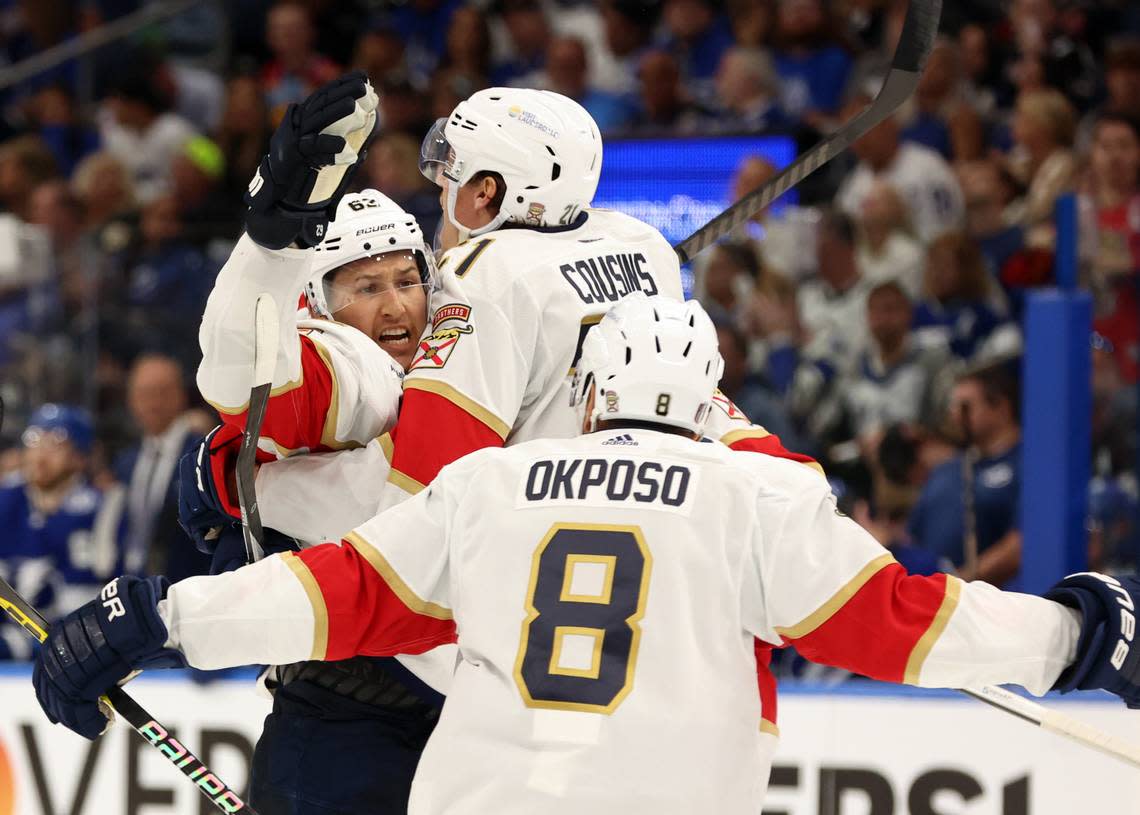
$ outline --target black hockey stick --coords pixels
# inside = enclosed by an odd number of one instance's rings
[[[275,301],[267,292],[258,296],[255,306],[254,373],[243,437],[236,463],[236,480],[247,562],[254,563],[263,556],[264,533],[255,491],[255,469],[257,445],[270,397],[276,358],[278,324]]]
[[[784,193],[846,149],[864,134],[888,118],[914,91],[935,39],[941,12],[941,0],[910,0],[900,37],[889,71],[878,94],[864,110],[829,137],[817,144],[761,187],[745,196],[678,244],[675,249],[682,263],[688,262],[715,242],[758,214]]]

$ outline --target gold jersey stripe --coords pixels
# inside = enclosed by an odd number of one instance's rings
[[[955,577],[947,575],[944,597],[930,625],[913,649],[908,659],[903,680],[904,684],[918,685],[922,668],[934,645],[942,634],[959,603],[962,581]]]
[[[404,381],[404,390],[415,389],[437,394],[451,402],[493,430],[504,441],[510,433],[510,425],[498,417],[489,410],[462,393],[449,384],[435,380],[423,378],[409,378]]]
[[[757,439],[761,439],[771,436],[770,432],[760,427],[751,428],[738,430],[727,433],[720,438],[721,443],[729,446],[741,440],[753,438]]]
[[[453,620],[453,614],[451,610],[438,604],[421,599],[404,581],[391,566],[382,553],[355,532],[349,532],[344,540],[363,556],[405,606],[414,612],[441,620]]]
[[[304,379],[302,366],[301,373],[297,379],[274,388],[270,392],[270,399],[285,394],[302,386]],[[238,415],[248,410],[249,403],[248,399],[238,407],[233,407],[225,406],[207,399],[205,401],[219,413],[227,415]]]
[[[393,468],[389,471],[388,482],[398,487],[408,493],[414,495],[426,488],[426,485]]]
[[[394,451],[394,443],[389,432],[387,432],[379,436],[377,440],[386,459],[390,465],[393,459]]]
[[[808,635],[828,620],[841,608],[879,571],[895,561],[894,557],[889,553],[885,553],[867,564],[828,600],[815,611],[791,627],[776,627],[775,630],[780,636],[794,640]]]
[[[300,582],[311,604],[314,616],[314,623],[313,646],[310,660],[324,660],[327,654],[328,634],[329,622],[327,608],[322,594],[314,576],[305,563],[292,552],[286,552],[282,554],[283,560]]]

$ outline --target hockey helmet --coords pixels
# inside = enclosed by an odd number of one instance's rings
[[[587,418],[585,412],[591,390],[595,397],[587,428],[593,430],[598,420],[626,419],[674,426],[696,433],[703,432],[723,368],[716,331],[709,316],[697,301],[682,302],[636,292],[619,301],[586,335],[571,387],[571,404],[577,409],[580,422]]]
[[[413,259],[420,273],[420,283],[429,297],[440,286],[434,257],[415,218],[385,195],[371,188],[357,193],[346,194],[337,206],[337,218],[330,223],[324,240],[314,248],[312,263],[304,294],[309,309],[316,316],[334,319],[336,312],[362,297],[374,296],[379,292],[358,292],[349,287],[339,287],[335,284],[333,272],[348,264],[364,258],[380,258],[405,253]]]
[[[478,92],[458,105],[449,117],[437,120],[421,145],[420,171],[432,182],[442,186],[443,178],[450,182],[446,214],[451,223],[472,236],[498,229],[505,222],[543,226],[571,223],[591,202],[598,186],[602,162],[602,139],[596,123],[583,107],[568,97],[549,91],[513,88],[492,88]],[[506,190],[501,209],[491,223],[474,230],[456,220],[455,201],[458,188],[471,180],[478,172],[494,171],[504,178]]]
[[[82,408],[65,404],[47,403],[38,408],[30,417],[22,437],[22,442],[25,447],[33,447],[46,438],[53,437],[61,441],[70,442],[78,452],[86,454],[91,451],[94,440],[94,424],[89,412]]]

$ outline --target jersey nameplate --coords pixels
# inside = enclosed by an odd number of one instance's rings
[[[654,509],[689,515],[696,490],[698,472],[687,465],[653,460],[636,460],[614,456],[592,456],[534,460],[521,482],[515,508],[537,508],[553,506],[585,506],[613,508],[615,504],[631,508]]]
[[[560,272],[584,304],[616,302],[634,291],[642,291],[651,296],[658,293],[658,288],[652,276],[645,268],[648,262],[643,253],[618,253],[592,257],[560,265]]]

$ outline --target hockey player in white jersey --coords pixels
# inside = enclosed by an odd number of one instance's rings
[[[92,738],[104,724],[97,697],[135,667],[181,658],[198,667],[417,651],[457,638],[461,656],[444,712],[416,773],[409,810],[412,815],[684,813],[706,810],[753,815],[760,810],[777,735],[765,726],[752,663],[752,639],[794,644],[808,657],[885,680],[949,688],[1015,682],[1032,691],[1106,688],[1140,708],[1140,662],[1133,641],[1140,580],[1085,574],[1066,577],[1044,600],[946,576],[910,577],[868,533],[839,512],[824,480],[796,463],[699,442],[721,366],[714,328],[701,306],[633,295],[611,311],[585,338],[573,395],[586,434],[574,440],[541,440],[476,453],[444,468],[428,488],[349,534],[344,541],[273,557],[223,576],[191,578],[169,587],[161,578],[119,578],[112,591],[123,603],[111,614],[97,598],[54,628],[33,672],[37,695],[50,718]]]
[[[483,90],[458,105],[449,119],[438,121],[423,143],[421,170],[440,187],[444,215],[464,240],[439,259],[443,288],[434,299],[431,331],[423,338],[404,383],[404,396],[397,428],[363,449],[338,455],[298,458],[261,468],[257,484],[265,524],[305,539],[336,539],[380,507],[393,505],[422,489],[445,464],[482,447],[508,445],[540,437],[567,437],[577,430],[565,398],[584,334],[612,304],[635,292],[683,299],[677,254],[655,228],[619,212],[590,208],[602,167],[603,146],[596,124],[578,103],[552,92],[507,88]],[[730,401],[719,395],[706,433],[732,447],[791,458],[815,466],[810,458],[784,450],[777,437],[750,423]],[[358,500],[361,484],[387,480],[382,501],[370,506]]]

